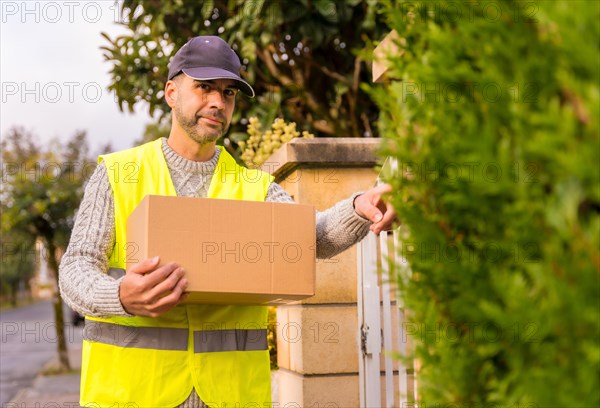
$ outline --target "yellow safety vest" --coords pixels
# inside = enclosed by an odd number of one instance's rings
[[[82,356],[80,405],[94,407],[173,407],[185,401],[194,388],[204,403],[211,407],[265,407],[271,404],[269,356],[267,346],[267,308],[263,306],[180,305],[157,318],[135,317],[86,318]],[[162,150],[162,140],[157,140],[135,148],[98,157],[106,166],[114,199],[116,242],[109,261],[110,268],[125,268],[126,221],[128,216],[147,194],[177,195]],[[220,157],[208,191],[208,197],[257,201],[264,201],[273,178],[265,172],[243,168],[221,147]]]

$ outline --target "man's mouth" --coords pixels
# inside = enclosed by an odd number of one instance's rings
[[[218,119],[213,117],[203,116],[200,118],[203,119],[209,123],[212,124],[217,125],[221,125],[222,123],[223,122]]]
[[[223,125],[224,121],[216,117],[212,116],[200,116],[199,120],[200,119],[203,119],[205,123],[215,126],[219,126]]]

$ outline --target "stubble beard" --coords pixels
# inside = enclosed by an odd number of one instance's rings
[[[220,130],[214,128],[210,128],[201,124],[198,122],[200,118],[194,114],[186,117],[179,105],[174,108],[175,114],[175,119],[179,125],[191,139],[201,145],[212,143],[214,143],[227,132],[229,128],[229,124],[227,124]],[[226,120],[221,113],[214,113],[210,114],[202,112],[200,114],[214,117],[218,117],[224,121]]]

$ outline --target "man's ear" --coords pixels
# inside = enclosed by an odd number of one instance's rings
[[[173,80],[169,80],[165,85],[165,99],[168,105],[172,108],[175,106],[175,102],[177,97],[178,86],[177,82]]]

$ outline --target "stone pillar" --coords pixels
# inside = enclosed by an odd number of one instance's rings
[[[279,306],[277,310],[277,345],[279,370],[276,374],[278,391],[278,407],[333,407],[359,407],[358,370],[357,281],[356,251],[353,247],[329,260],[317,260],[316,277],[316,296],[293,305]],[[350,196],[357,191],[363,191],[374,186],[377,175],[374,169],[379,139],[331,138],[294,139],[271,156],[262,168],[275,176],[276,180],[298,203],[311,204],[321,211]]]

